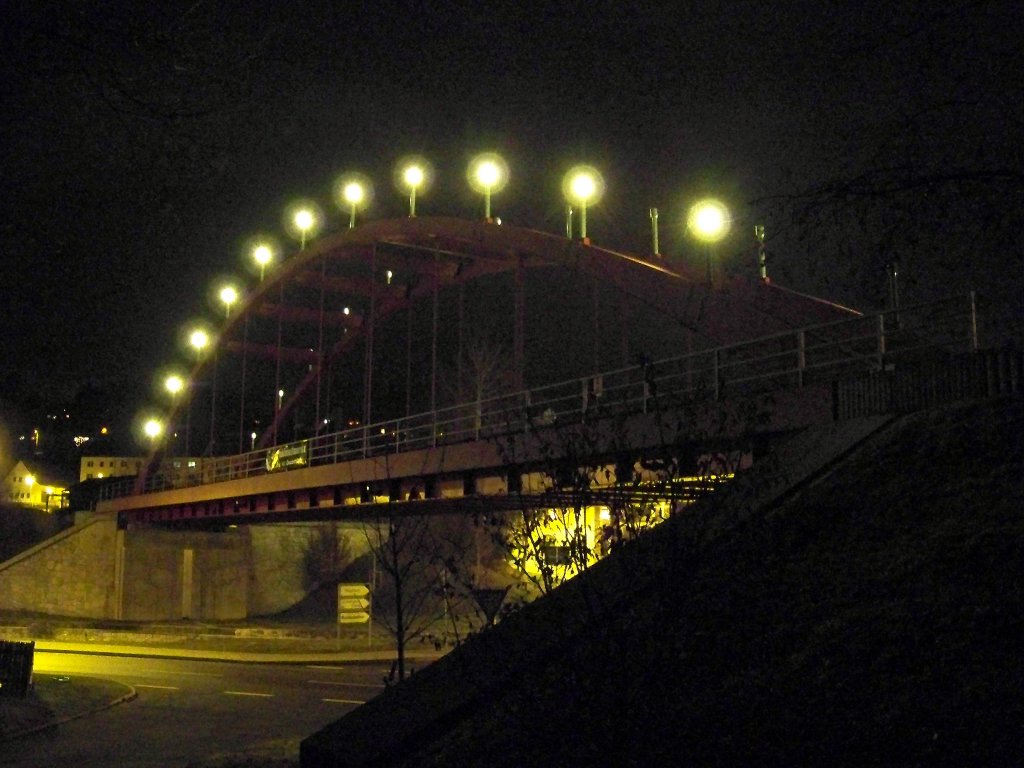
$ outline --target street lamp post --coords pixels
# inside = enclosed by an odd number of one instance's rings
[[[184,379],[175,373],[166,377],[164,384],[166,391],[171,395],[172,401],[172,414],[176,409],[176,404],[179,393],[183,391],[185,384]],[[173,434],[173,424],[171,430]]]
[[[713,276],[712,251],[713,245],[725,237],[729,230],[731,223],[729,211],[723,203],[715,199],[707,198],[696,202],[689,210],[687,220],[687,227],[694,237],[705,246],[706,272],[706,282],[709,287],[713,286],[714,281]]]
[[[239,296],[238,290],[233,285],[225,285],[219,292],[219,298],[225,306],[225,315],[226,319],[230,317],[231,306],[238,300]]]
[[[488,161],[483,163],[478,167],[477,174],[479,180],[484,189],[485,201],[485,219],[490,221],[491,217],[491,191],[499,178],[497,166],[493,163]]]
[[[163,427],[159,421],[155,419],[148,419],[144,425],[144,432],[149,439],[154,440],[161,434]]]
[[[344,199],[349,205],[350,210],[349,229],[355,228],[357,208],[363,201],[365,197],[365,187],[358,181],[354,180],[346,183],[343,188],[343,195]]]
[[[158,420],[154,418],[150,418],[143,423],[143,433],[148,438],[150,446],[150,462],[152,462],[152,457],[155,456],[157,448],[157,442],[164,429],[164,425]]]
[[[504,159],[494,153],[485,153],[475,158],[470,166],[468,177],[471,184],[476,190],[483,193],[485,205],[485,221],[492,222],[491,198],[492,194],[501,190],[507,182],[508,176],[508,169]]]
[[[306,243],[308,233],[312,230],[316,222],[315,215],[311,209],[303,207],[296,210],[293,216],[293,222],[300,235],[300,250],[304,250]]]
[[[201,357],[203,349],[210,343],[209,335],[203,329],[194,329],[189,336],[189,344],[195,349],[197,367]],[[186,461],[191,452],[190,447],[190,427],[192,403],[192,398],[190,397],[187,405],[186,418],[185,451]]]
[[[578,204],[580,215],[580,238],[585,243],[589,243],[587,232],[587,212],[588,206],[595,204],[600,198],[603,192],[603,181],[598,171],[590,166],[577,166],[569,171],[563,181],[563,191],[568,202]],[[571,225],[566,227],[571,237]]]
[[[415,218],[416,214],[416,197],[418,188],[423,184],[425,177],[424,172],[422,167],[418,165],[409,165],[403,173],[403,179],[406,185],[409,189],[409,218]]]
[[[259,267],[260,271],[260,282],[262,283],[264,279],[265,269],[268,264],[273,260],[273,252],[268,245],[261,243],[254,247],[252,253],[252,257]]]

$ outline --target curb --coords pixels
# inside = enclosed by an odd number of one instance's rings
[[[138,694],[136,689],[132,686],[120,683],[130,690],[124,694],[107,703],[79,712],[30,728],[9,735],[0,739],[0,743],[5,743],[13,741],[41,732],[58,727],[71,721],[92,715],[131,701],[137,698]]]
[[[389,663],[396,658],[395,649],[376,651],[299,652],[251,652],[153,648],[137,646],[121,646],[97,644],[91,647],[84,644],[43,641],[36,644],[36,653],[72,654],[103,656],[119,656],[191,661],[204,661],[247,664],[269,664],[290,665],[343,663],[356,664]],[[446,654],[432,650],[408,650],[405,657],[417,661],[434,661]]]

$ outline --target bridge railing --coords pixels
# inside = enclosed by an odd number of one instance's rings
[[[884,370],[906,360],[978,349],[978,327],[974,293],[964,296],[835,321],[593,375],[357,427],[232,456],[194,459],[195,466],[182,471],[166,462],[145,481],[145,492],[183,487],[240,478],[297,467],[333,463],[488,438],[619,413],[643,413],[660,404],[750,396],[758,393],[840,380],[867,371]],[[106,498],[135,493],[134,479],[123,485],[104,489]]]

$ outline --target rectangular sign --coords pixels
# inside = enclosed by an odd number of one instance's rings
[[[370,622],[371,618],[370,610],[371,602],[370,588],[368,583],[340,583],[338,587],[337,602],[338,624],[360,624]]]
[[[308,462],[308,441],[301,441],[268,450],[265,459],[266,471],[272,472],[289,468],[306,466]]]
[[[338,585],[338,593],[339,599],[351,597],[362,597],[368,595],[370,590],[368,585],[364,583],[342,583]]]
[[[360,623],[365,623],[369,621],[370,615],[364,611],[357,612],[353,611],[340,613],[338,618],[339,624]]]
[[[370,604],[369,600],[366,598],[348,598],[344,597],[339,600],[339,609],[341,612],[362,611],[368,608]]]

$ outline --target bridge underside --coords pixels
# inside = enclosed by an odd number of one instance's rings
[[[98,511],[117,511],[121,527],[143,524],[205,526],[309,520],[367,520],[381,515],[458,513],[468,515],[553,507],[689,501],[708,490],[707,470],[698,464],[709,452],[750,451],[753,442],[832,419],[832,389],[812,386],[796,392],[773,393],[770,397],[690,405],[548,429],[400,453],[384,453],[357,460],[302,468],[119,498],[98,504]],[[558,483],[556,476],[578,477],[580,467],[587,467],[592,482],[586,487],[574,482]]]

